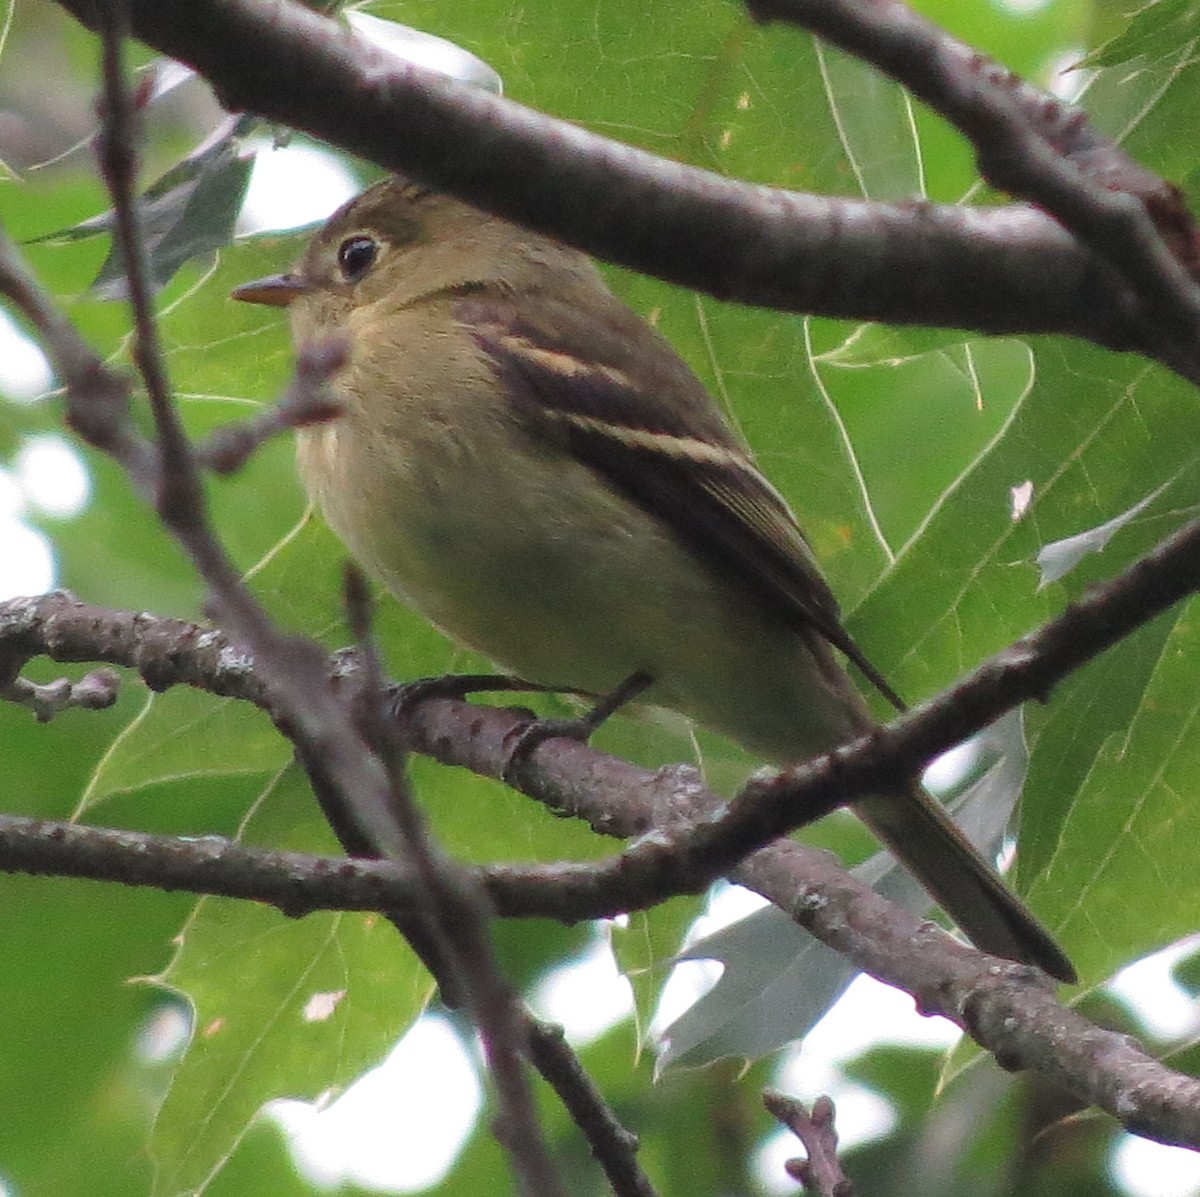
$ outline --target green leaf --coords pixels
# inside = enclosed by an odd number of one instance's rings
[[[1081,65],[1089,67],[1120,67],[1139,59],[1151,63],[1176,58],[1181,48],[1200,37],[1200,5],[1194,0],[1153,0],[1136,12],[1123,32],[1089,55]]]
[[[273,909],[244,902],[202,898],[180,934],[177,956],[154,981],[187,999],[193,1010],[193,1036],[155,1123],[150,1149],[158,1165],[153,1192],[158,1197],[201,1193],[233,1151],[263,1103],[280,1095],[306,1099],[335,1094],[381,1057],[425,1007],[432,983],[386,919],[374,914],[320,913],[292,921]],[[334,851],[331,835],[316,836],[310,813],[312,798],[294,765],[278,775],[265,791],[245,829],[247,839],[294,850]]]
[[[240,773],[273,774],[290,761],[293,754],[266,715],[241,701],[221,698],[179,687],[162,694],[148,694],[142,709],[114,741],[97,767],[82,798],[77,814],[82,814],[111,795],[151,785],[200,776],[229,777]]]
[[[865,199],[884,201],[912,199],[926,194],[910,96],[881,73],[859,60],[817,41],[815,49],[832,116],[855,183],[854,191]]]
[[[620,972],[630,983],[634,999],[635,1016],[639,1040],[645,1039],[667,972],[677,958],[684,935],[703,909],[704,899],[698,895],[672,899],[648,910],[629,913],[624,926],[615,923],[609,931],[613,954]]]
[[[1189,680],[1200,643],[1199,608],[1194,600],[1160,621],[1169,631],[1161,645],[1148,636],[1145,648],[1153,664],[1131,723],[1102,739],[1087,773],[1080,780],[1061,830],[1060,850],[1053,854],[1030,889],[1031,900],[1054,912],[1054,925],[1060,928],[1083,975],[1100,979],[1127,960],[1193,932],[1200,888],[1191,847],[1200,831],[1200,815],[1191,797],[1200,781],[1200,752],[1194,730],[1200,717],[1200,698]]]

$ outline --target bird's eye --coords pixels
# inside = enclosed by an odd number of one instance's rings
[[[337,260],[343,275],[348,282],[357,282],[364,276],[374,263],[378,255],[379,245],[373,238],[363,235],[355,235],[344,240],[338,249]]]

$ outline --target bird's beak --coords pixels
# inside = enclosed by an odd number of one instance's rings
[[[312,286],[294,273],[286,273],[257,279],[236,287],[231,293],[232,298],[244,302],[281,307],[287,307],[296,299],[312,290]]]

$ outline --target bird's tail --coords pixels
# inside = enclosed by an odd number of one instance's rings
[[[1063,982],[1075,982],[1075,969],[1050,935],[979,854],[941,806],[918,785],[911,790],[888,795],[866,797],[854,803],[853,810],[891,850],[977,947],[990,953],[1036,965]]]

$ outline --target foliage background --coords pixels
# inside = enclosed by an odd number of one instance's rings
[[[721,400],[802,520],[867,652],[910,699],[930,694],[1144,550],[1197,506],[1200,412],[1187,386],[1145,363],[1066,341],[857,326],[736,308],[612,270],[613,287],[666,332]],[[422,975],[385,926],[359,916],[314,916],[292,925],[268,910],[81,883],[1,876],[0,997],[8,1031],[0,1063],[0,1175],[20,1194],[168,1192],[204,1185],[209,1194],[303,1193],[273,1129],[240,1130],[265,1095],[314,1096],[379,1060],[428,995]],[[683,0],[663,8],[616,0],[388,0],[369,11],[452,38],[498,68],[509,96],[669,156],[768,184],[883,200],[980,200],[969,152],[953,132],[862,66],[790,29],[754,27],[736,4]],[[1094,987],[1123,964],[1194,929],[1200,877],[1191,860],[1200,822],[1194,802],[1195,624],[1188,608],[1170,613],[1071,681],[1027,720],[1032,753],[1018,867],[1035,904]],[[19,709],[0,708],[0,737],[11,811],[186,834],[235,833],[272,846],[332,848],[277,739],[254,713],[179,691],[152,700],[132,681],[114,710],[36,725]],[[861,1192],[1105,1192],[1110,1129],[1098,1119],[1056,1125],[1030,1149],[1030,1136],[1070,1106],[987,1065],[959,1074],[935,1106],[942,1061],[911,1049],[876,1049],[852,1070],[898,1109],[896,1131],[847,1160]],[[1065,58],[1115,38],[1084,99],[1091,116],[1149,166],[1190,190],[1200,151],[1194,5],[1166,0],[1133,23],[1106,4],[1067,0],[1011,8],[939,0],[918,7],[1036,83],[1051,85]],[[0,215],[17,239],[66,229],[107,206],[87,154],[98,47],[47,0],[3,6]],[[769,1069],[669,1074],[657,1087],[626,1023],[583,1053],[610,1099],[643,1137],[643,1160],[666,1196],[754,1191],[748,1160],[768,1125],[755,1096]],[[291,356],[278,314],[228,303],[229,286],[287,263],[300,240],[260,238],[186,266],[161,295],[167,358],[190,429],[199,434],[276,395]],[[336,596],[341,554],[326,531],[307,523],[285,442],[209,490],[218,527],[275,615],[337,647],[344,639]],[[94,500],[78,519],[42,523],[56,545],[60,583],[94,602],[200,618],[202,595],[179,555],[109,463],[88,454]],[[416,762],[417,789],[446,845],[470,860],[597,855],[609,845],[493,784]],[[97,347],[122,354],[125,311],[87,293],[107,245],[58,239],[27,246],[34,268]],[[602,743],[649,764],[699,753],[711,782],[730,789],[752,764],[726,745],[660,720],[624,720]],[[419,677],[472,663],[419,621],[385,605],[380,630],[393,674]],[[156,105],[147,130],[147,182],[191,150],[214,116],[193,94]],[[149,1063],[136,1044],[165,998],[161,985],[127,983],[151,975],[192,999],[200,1032],[184,1062]],[[588,932],[534,924],[498,929],[508,967],[527,984],[584,946]],[[1152,496],[1105,548],[1045,587],[1034,562],[1041,547],[1103,524]],[[0,406],[0,463],[59,420],[53,403]],[[482,1123],[440,1193],[493,1187],[502,1165]],[[675,903],[635,927],[651,961],[669,955],[694,904]],[[579,1194],[602,1190],[560,1112],[547,1101],[547,1117]],[[853,860],[872,848],[852,819],[829,819],[811,834]],[[297,1012],[314,990],[349,992],[328,1027],[305,1027]],[[144,1141],[175,1067],[180,1069],[154,1133],[157,1180]],[[1013,520],[1011,488],[1033,482],[1029,513]],[[1126,1018],[1093,993],[1092,1010]]]

